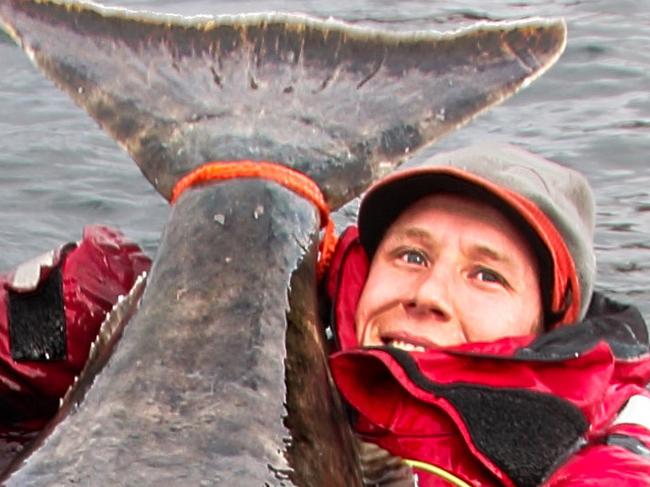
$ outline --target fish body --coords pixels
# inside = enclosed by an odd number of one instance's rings
[[[315,267],[321,223],[319,211],[311,202],[277,182],[256,178],[240,178],[188,188],[173,205],[150,273],[108,317],[83,373],[65,397],[60,411],[33,446],[17,458],[5,473],[4,485],[287,485],[362,485],[358,462],[347,420],[329,375],[319,314]],[[509,96],[541,74],[558,58],[565,45],[566,28],[562,21],[537,19],[515,23],[483,24],[447,35],[431,31],[399,33],[355,27],[336,21],[285,14],[184,18],[49,0],[0,0],[0,23],[40,69],[85,110],[127,150],[149,181],[168,201],[180,178],[209,161],[272,161],[300,171],[317,183],[331,209],[336,209],[414,153]]]

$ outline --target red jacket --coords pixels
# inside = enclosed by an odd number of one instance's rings
[[[354,334],[354,312],[367,275],[368,261],[353,228],[342,236],[328,276],[327,290],[332,302],[332,335],[336,352],[329,358],[334,380],[352,411],[353,425],[361,437],[404,459],[423,462],[414,468],[421,487],[453,484],[441,479],[448,474],[473,486],[521,486],[650,485],[650,396],[645,388],[650,380],[650,356],[647,327],[638,311],[595,294],[584,322],[559,328],[542,335],[503,339],[492,342],[466,344],[448,349],[411,353],[388,347],[359,348]]]
[[[139,274],[149,269],[151,262],[141,249],[117,231],[102,226],[91,226],[84,229],[83,238],[79,243],[68,244],[21,265],[6,276],[0,276],[0,397],[0,458],[1,463],[10,453],[14,442],[20,445],[37,433],[57,410],[60,399],[84,366],[90,347],[106,314],[116,302],[118,297],[128,292]]]

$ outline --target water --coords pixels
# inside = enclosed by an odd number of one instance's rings
[[[482,19],[513,19],[534,16],[562,16],[568,21],[569,35],[568,48],[556,66],[521,93],[427,151],[453,148],[477,141],[494,140],[514,143],[583,171],[594,187],[598,206],[595,241],[599,265],[597,288],[640,306],[646,318],[650,318],[650,96],[650,0],[521,1],[341,0],[318,2],[311,0],[226,1],[108,0],[109,5],[189,15],[269,11],[296,11],[322,16],[334,16],[365,25],[399,29],[425,29],[448,30]],[[64,95],[34,69],[23,54],[5,37],[0,36],[0,239],[0,272],[64,241],[79,239],[84,223],[114,224],[154,254],[167,214],[167,205],[152,189],[125,153]]]

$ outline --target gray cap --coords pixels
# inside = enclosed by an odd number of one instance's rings
[[[364,196],[361,203],[358,222],[361,242],[371,257],[388,228],[401,212],[421,197],[438,192],[463,193],[482,200],[499,208],[523,233],[532,246],[540,263],[543,296],[547,325],[571,322],[584,317],[592,294],[596,268],[593,240],[595,205],[593,195],[587,180],[578,172],[511,145],[497,144],[484,144],[435,155],[416,166],[396,171],[373,185]]]

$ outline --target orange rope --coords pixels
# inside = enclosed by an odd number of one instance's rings
[[[319,210],[321,221],[321,228],[325,228],[323,238],[320,243],[317,270],[319,279],[323,277],[332,257],[336,244],[336,238],[334,224],[327,204],[323,194],[317,184],[307,176],[291,168],[267,161],[258,161],[243,160],[239,161],[223,161],[207,163],[193,170],[178,181],[172,191],[171,203],[174,204],[183,192],[187,189],[201,183],[238,178],[259,178],[275,181],[288,189],[312,202]]]

